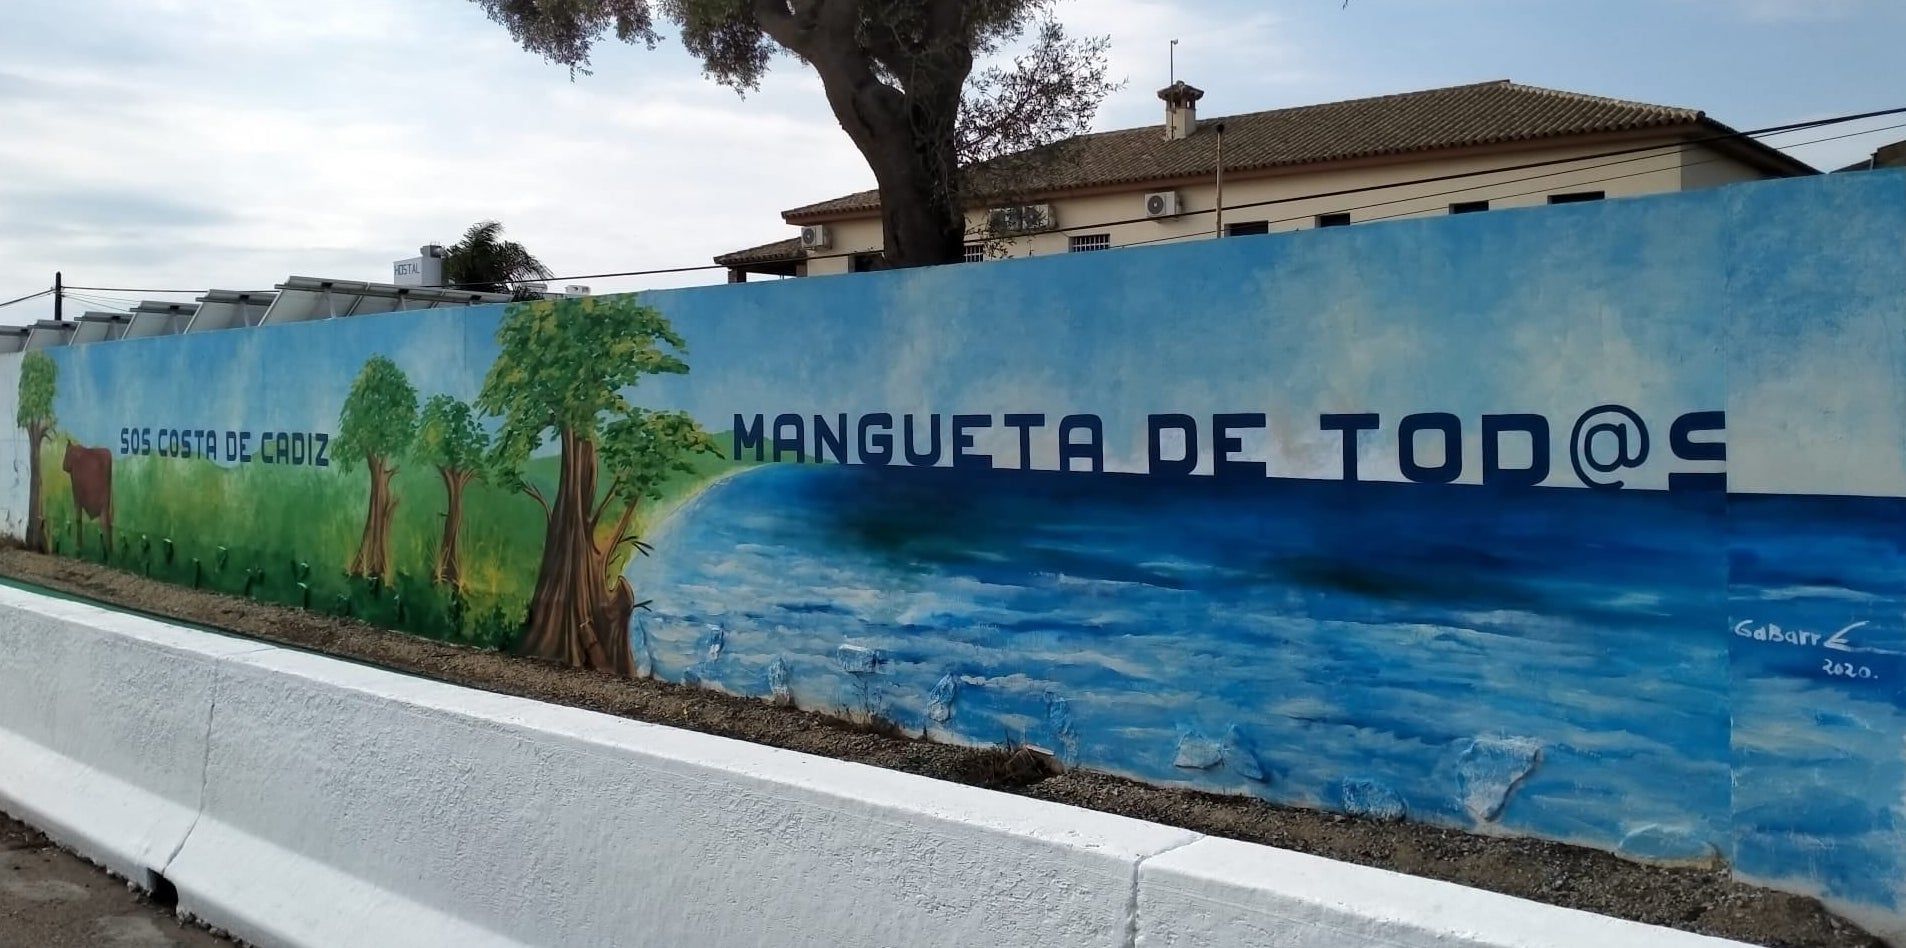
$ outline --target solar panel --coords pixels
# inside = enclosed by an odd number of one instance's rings
[[[24,349],[29,330],[27,327],[0,327],[0,353],[16,353]]]
[[[24,349],[35,350],[67,345],[75,328],[75,323],[61,321],[39,320],[29,327]]]
[[[199,298],[199,306],[185,327],[187,333],[256,326],[273,301],[276,294],[268,292],[213,290]]]
[[[273,324],[455,306],[508,302],[512,298],[507,294],[463,290],[293,276],[277,286],[277,296],[258,324]]]
[[[88,311],[77,318],[69,344],[77,345],[117,339],[123,335],[131,319],[131,314],[94,311]]]
[[[196,304],[150,301],[143,301],[131,309],[132,317],[121,338],[138,338],[176,334],[182,332],[197,308]]]

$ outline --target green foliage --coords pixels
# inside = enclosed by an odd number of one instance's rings
[[[702,61],[707,75],[743,91],[757,87],[777,45],[811,59],[809,43],[833,39],[876,51],[884,74],[906,78],[918,58],[958,45],[969,54],[990,52],[1051,11],[1052,0],[796,0],[632,0],[475,0],[492,20],[506,27],[526,49],[561,64],[586,71],[593,44],[611,33],[621,41],[654,46],[661,38],[655,23],[664,19],[677,24],[684,47]]]
[[[790,53],[818,74],[837,119],[868,162],[881,190],[888,265],[915,266],[958,262],[963,248],[963,165],[1034,148],[1086,130],[1106,95],[1118,86],[1106,80],[1106,39],[1069,37],[1053,15],[1055,0],[473,0],[529,50],[586,74],[591,46],[607,34],[653,47],[659,40],[658,22],[674,22],[683,47],[702,62],[704,74],[743,93],[756,88],[778,49]],[[1006,65],[975,70],[977,60],[1000,52],[1030,32],[1029,50]]]
[[[459,241],[446,249],[444,261],[444,279],[449,285],[476,291],[520,294],[525,293],[524,282],[549,280],[554,274],[520,243],[501,239],[503,225],[496,221],[483,221],[471,226]]]
[[[515,483],[525,462],[546,440],[563,432],[585,440],[599,441],[603,424],[632,415],[633,409],[622,392],[650,374],[686,374],[685,343],[660,312],[629,297],[582,297],[524,303],[512,306],[497,334],[501,352],[490,369],[476,403],[479,411],[503,419],[488,459],[499,484]]]
[[[682,412],[660,412],[638,409],[604,426],[598,456],[604,472],[621,486],[621,494],[630,499],[652,500],[662,496],[664,486],[672,476],[695,471],[694,455],[722,455],[714,438],[699,427],[692,417]]]
[[[488,445],[488,438],[470,405],[448,395],[440,394],[431,397],[425,404],[417,431],[414,452],[419,459],[443,470],[462,473],[480,471]]]
[[[395,475],[394,490],[417,500],[398,506],[391,527],[391,578],[378,584],[347,576],[337,565],[347,561],[360,543],[367,482],[326,468],[254,465],[223,467],[211,461],[147,457],[114,459],[115,551],[109,565],[170,582],[353,617],[384,626],[469,645],[507,648],[519,630],[530,596],[543,527],[541,512],[512,493],[475,483],[466,490],[461,589],[449,590],[431,583],[444,512],[443,491],[435,471],[421,464]],[[75,523],[79,524],[85,559],[98,560],[102,537],[96,520],[78,517],[67,479],[57,476],[64,443],[55,443],[42,460],[48,477],[47,532],[68,556],[75,550]],[[554,481],[553,463],[537,462],[524,473],[539,483]]]
[[[19,372],[18,405],[15,422],[20,428],[52,429],[57,423],[54,408],[58,370],[55,362],[44,351],[32,351],[23,356]]]
[[[347,472],[357,463],[374,458],[385,459],[401,454],[411,445],[417,426],[417,393],[400,368],[386,356],[378,355],[368,360],[354,382],[341,412],[340,429],[332,453]]]
[[[421,464],[395,475],[394,491],[419,500],[398,506],[391,528],[391,578],[378,583],[348,576],[334,565],[347,561],[360,542],[366,479],[340,476],[334,469],[255,464],[226,467],[201,459],[131,457],[114,459],[115,531],[111,566],[168,582],[338,614],[440,640],[506,651],[515,648],[532,593],[546,523],[540,510],[510,490],[474,482],[466,492],[461,584],[451,588],[430,582],[444,517],[443,494],[436,472]],[[81,517],[60,467],[66,440],[57,433],[42,456],[47,534],[60,552],[99,561],[103,537],[97,520]],[[658,522],[731,468],[711,455],[697,454],[691,470],[673,472],[660,487],[658,500],[634,522],[638,531]],[[555,458],[540,458],[527,463],[521,476],[546,491],[557,478]]]

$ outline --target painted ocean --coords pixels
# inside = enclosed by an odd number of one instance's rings
[[[771,465],[719,481],[650,536],[656,551],[629,568],[639,598],[653,600],[633,626],[637,654],[659,676],[856,716],[876,715],[947,741],[1032,743],[1077,764],[1155,782],[1258,795],[1279,802],[1564,839],[1664,860],[1729,855],[1746,874],[1821,878],[1830,894],[1894,907],[1902,838],[1902,613],[1906,613],[1906,501],[1400,485]],[[1726,814],[1758,831],[1736,838]]]

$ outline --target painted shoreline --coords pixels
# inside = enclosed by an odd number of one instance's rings
[[[737,464],[698,481],[686,490],[639,516],[639,538],[653,546],[667,537],[680,517],[703,500],[709,491],[732,479],[754,471],[765,469],[768,465],[741,465]]]

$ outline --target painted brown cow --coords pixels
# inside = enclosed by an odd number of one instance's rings
[[[77,552],[83,552],[82,527],[85,517],[91,516],[101,524],[105,555],[109,558],[112,550],[112,452],[106,448],[90,448],[68,443],[62,467],[70,477],[76,509],[74,525]]]

